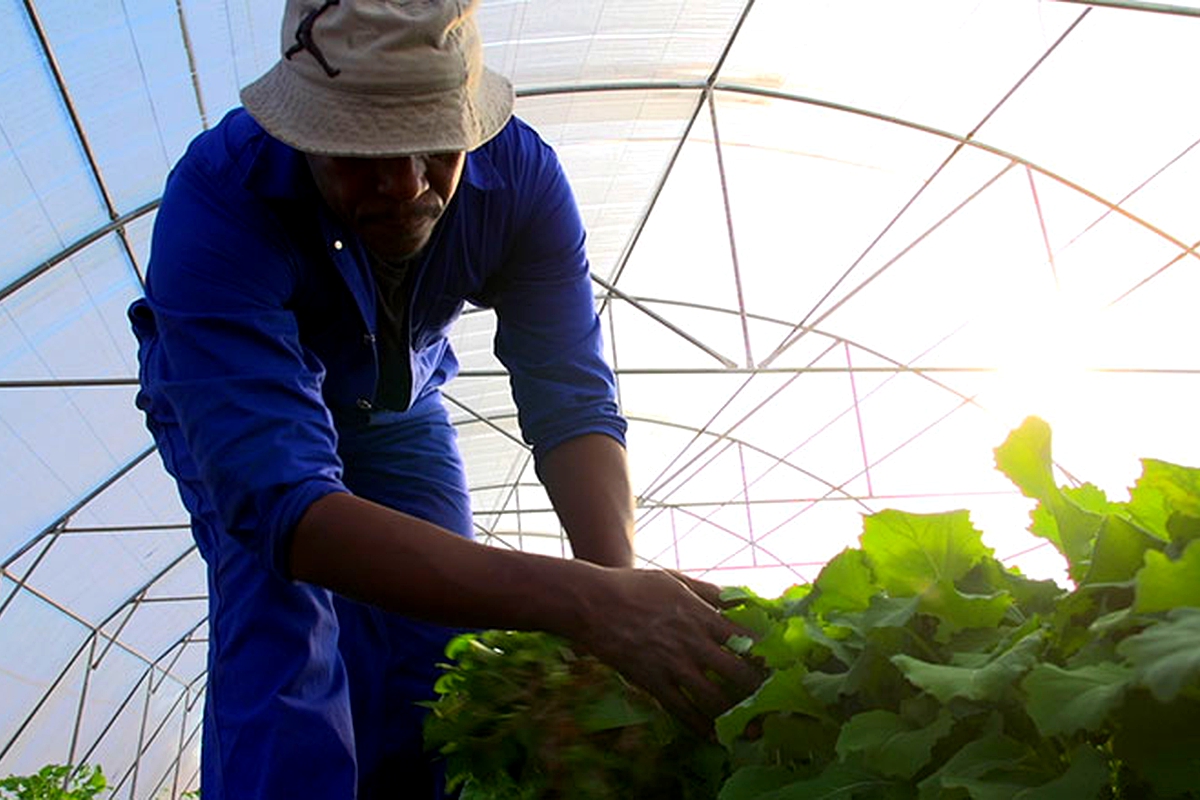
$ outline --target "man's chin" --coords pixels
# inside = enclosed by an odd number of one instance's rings
[[[391,239],[380,241],[374,241],[364,238],[364,243],[369,251],[376,257],[385,261],[394,263],[407,260],[419,255],[429,241],[428,235],[420,237],[407,237],[401,240]]]

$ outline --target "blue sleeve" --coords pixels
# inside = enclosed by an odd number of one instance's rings
[[[623,444],[627,424],[616,409],[614,376],[604,357],[600,320],[596,314],[586,252],[584,228],[573,193],[553,150],[526,126],[518,123],[519,146],[510,151],[515,227],[498,292],[493,300],[497,314],[496,354],[509,371],[523,437],[532,445],[536,465],[544,454],[565,440],[587,433],[605,433]]]
[[[266,567],[286,577],[291,532],[310,503],[330,492],[345,491],[332,420],[321,395],[324,366],[300,344],[297,320],[287,306],[296,281],[296,269],[279,222],[235,182],[218,180],[193,158],[176,169],[168,183],[155,224],[145,303],[130,312],[138,335],[142,388],[139,398],[169,470],[211,506],[225,530],[254,552]]]

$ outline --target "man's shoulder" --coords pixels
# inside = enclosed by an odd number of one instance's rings
[[[517,115],[513,115],[493,140],[504,144],[510,147],[525,148],[538,148],[547,146],[538,131],[529,123]]]
[[[553,149],[529,123],[514,115],[494,137],[470,155],[472,182],[485,188],[505,187],[514,192],[521,192],[529,187],[530,182],[537,182],[545,178],[547,169],[557,171],[557,160]]]
[[[510,149],[523,149],[543,143],[540,136],[533,126],[514,114],[494,136],[478,149],[484,152],[492,152]]]
[[[215,126],[202,132],[193,138],[175,169],[198,170],[212,180],[239,184],[244,181],[250,170],[257,154],[264,145],[268,135],[242,107],[231,109]]]
[[[296,174],[299,168],[296,151],[271,138],[243,108],[229,111],[217,124],[194,138],[166,181],[155,227],[155,240],[151,260],[164,261],[154,256],[179,248],[194,248],[199,241],[211,252],[261,247],[270,251],[284,252],[291,235],[308,221],[307,210],[312,206],[275,201],[299,197]],[[185,257],[176,253],[175,260],[182,261]]]

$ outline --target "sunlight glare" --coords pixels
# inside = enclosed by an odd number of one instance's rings
[[[1058,422],[1075,426],[1101,421],[1082,419],[1100,406],[1087,400],[1093,382],[1088,379],[1102,364],[1103,310],[1076,295],[1057,289],[1032,300],[1024,299],[1019,317],[1010,320],[1007,341],[1000,347],[994,388],[980,396],[980,403],[999,418],[1000,423],[1011,428],[1030,415],[1040,416],[1053,426]]]

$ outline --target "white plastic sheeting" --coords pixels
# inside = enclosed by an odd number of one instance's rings
[[[629,450],[640,505],[638,551],[644,562],[772,592],[813,577],[821,564],[857,537],[862,514],[892,506],[917,511],[967,507],[999,555],[1037,575],[1061,577],[1058,557],[1024,532],[1029,505],[991,467],[991,449],[1027,413],[1050,420],[1063,475],[1093,480],[1118,498],[1138,472],[1137,456],[1200,463],[1194,309],[1200,290],[1200,108],[1192,99],[1192,77],[1200,73],[1200,3],[1022,0],[485,0],[481,12],[489,64],[515,81],[519,111],[560,151],[587,222],[597,297],[630,426]],[[171,797],[195,787],[205,670],[205,579],[179,503],[132,401],[135,356],[123,309],[139,294],[155,208],[166,172],[192,137],[237,103],[237,90],[276,60],[280,3],[215,0],[6,0],[0,7],[0,584],[0,776],[63,762],[102,764],[119,798]],[[464,373],[448,392],[466,458],[481,538],[497,546],[568,553],[517,429],[506,378],[490,353],[491,315],[469,311],[453,333]]]

